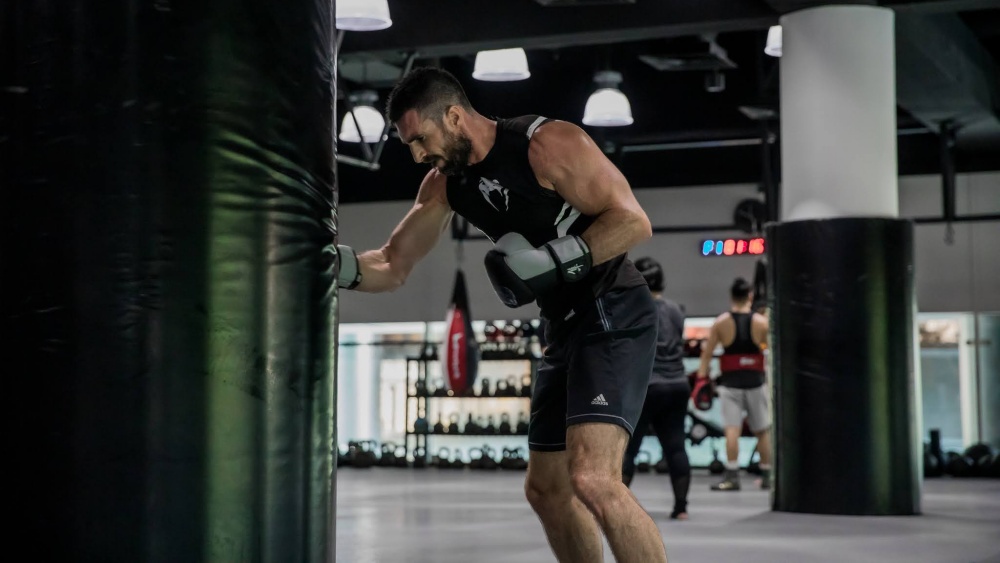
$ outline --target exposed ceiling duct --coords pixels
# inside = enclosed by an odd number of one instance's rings
[[[896,17],[896,67],[898,104],[931,130],[938,131],[942,123],[950,123],[956,127],[956,141],[959,147],[978,146],[993,143],[996,147],[1000,142],[1000,90],[996,66],[990,56],[966,25],[955,15],[938,14],[933,17],[912,13],[898,13]]]

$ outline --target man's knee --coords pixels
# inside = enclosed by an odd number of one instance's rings
[[[575,471],[571,470],[570,481],[573,493],[577,497],[598,517],[603,513],[607,503],[612,502],[624,491],[620,476],[598,471],[593,469],[583,469]]]
[[[559,506],[570,501],[573,493],[568,484],[552,477],[533,476],[529,475],[524,484],[525,498],[536,512],[541,512],[553,506]]]

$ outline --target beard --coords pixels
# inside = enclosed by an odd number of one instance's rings
[[[463,135],[453,135],[449,133],[446,136],[446,146],[443,157],[444,162],[439,171],[448,176],[455,176],[459,175],[467,168],[472,149],[471,141]]]

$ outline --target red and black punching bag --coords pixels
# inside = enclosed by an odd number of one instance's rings
[[[443,366],[446,383],[456,396],[460,396],[473,386],[477,375],[479,356],[478,343],[473,332],[464,272],[457,270],[451,303],[446,317],[446,329],[444,347]]]

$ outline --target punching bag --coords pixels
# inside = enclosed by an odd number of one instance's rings
[[[74,3],[0,2],[0,286],[0,348],[6,400],[3,410],[6,526],[5,549],[30,553],[32,561],[320,563],[335,558],[336,282],[334,263],[336,182],[334,162],[336,83],[335,6],[328,0],[205,0],[194,2],[106,0]]]
[[[457,270],[451,303],[446,317],[446,329],[444,347],[444,368],[445,380],[449,388],[456,396],[460,396],[473,387],[477,374],[479,355],[478,343],[473,332],[467,290],[463,271]]]

